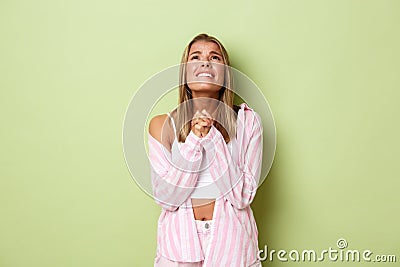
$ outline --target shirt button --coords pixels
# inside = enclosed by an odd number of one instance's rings
[[[209,224],[207,223],[205,223],[205,228],[208,229],[209,228]]]

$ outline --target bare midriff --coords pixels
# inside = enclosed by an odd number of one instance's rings
[[[213,216],[214,207],[215,203],[215,199],[209,199],[191,198],[193,211],[195,219],[196,220],[201,220],[203,221],[208,220],[212,220]]]

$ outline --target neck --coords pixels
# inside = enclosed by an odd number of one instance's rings
[[[193,113],[197,112],[195,111],[200,111],[200,113],[203,109],[205,110],[214,118],[215,118],[214,114],[219,103],[218,97],[214,98],[207,96],[209,97],[193,97],[192,102],[193,100]]]
[[[211,98],[217,100],[219,99],[219,92],[209,92],[193,91],[192,89],[192,97],[193,99],[200,98]]]

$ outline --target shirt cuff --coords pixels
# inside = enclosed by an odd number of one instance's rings
[[[224,141],[223,135],[220,132],[214,125],[212,125],[208,133],[205,137],[199,139],[201,140],[199,141],[206,151],[216,146],[219,141]]]
[[[201,142],[202,138],[199,137],[192,132],[194,131],[190,131],[189,135],[186,138],[185,143],[191,148],[199,152],[203,149],[202,148]]]

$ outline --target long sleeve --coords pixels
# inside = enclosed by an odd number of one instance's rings
[[[263,129],[261,124],[261,120],[258,114],[252,110],[247,110],[242,113],[243,116],[238,116],[238,130],[237,134],[238,138],[237,151],[233,150],[233,153],[239,153],[237,163],[233,158],[227,146],[221,133],[213,126],[210,130],[208,140],[201,141],[208,155],[212,155],[207,159],[211,162],[209,167],[211,175],[221,193],[228,199],[233,206],[239,209],[243,209],[250,205],[254,198],[258,187],[258,183],[260,179],[262,156]]]
[[[153,137],[148,133],[149,151],[149,158],[151,165],[151,178],[154,200],[165,209],[173,211],[183,204],[193,191],[198,178],[202,159],[202,147],[197,136],[192,132],[190,132],[186,139],[185,143],[176,143],[178,148],[176,152],[172,153]]]

